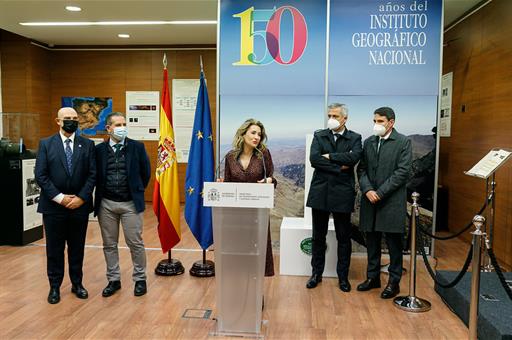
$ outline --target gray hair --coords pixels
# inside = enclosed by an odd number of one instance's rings
[[[107,116],[105,121],[107,126],[112,124],[112,117],[124,117],[126,120],[126,115],[124,113],[118,112],[112,112]]]
[[[332,104],[328,105],[328,110],[331,110],[340,108],[343,115],[343,116],[347,117],[348,115],[348,109],[346,105],[345,104],[337,103],[330,103]]]

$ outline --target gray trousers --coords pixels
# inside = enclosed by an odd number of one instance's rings
[[[118,250],[119,226],[121,222],[126,243],[130,249],[133,266],[133,281],[137,281],[146,280],[146,257],[144,245],[142,237],[143,213],[137,213],[133,201],[125,202],[117,202],[106,199],[102,199],[98,215],[98,219],[101,231],[103,242],[103,249],[107,267],[107,277],[108,281],[120,281],[121,277],[120,271]]]

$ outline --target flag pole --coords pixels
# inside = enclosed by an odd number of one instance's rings
[[[197,277],[208,277],[215,276],[215,267],[214,262],[210,260],[206,260],[206,251],[204,248],[202,251],[202,260],[196,261],[192,266],[189,271],[190,275]]]
[[[183,274],[185,270],[181,262],[176,259],[172,259],[171,250],[170,248],[167,253],[168,254],[168,258],[160,261],[155,269],[155,274],[163,276],[172,276],[179,275]],[[164,53],[162,62],[163,62],[164,70],[168,69],[167,68],[167,60],[166,53]]]
[[[190,269],[189,271],[190,275],[197,277],[208,277],[215,276],[215,266],[214,262],[206,259],[206,249],[202,248],[202,261],[196,261]],[[202,76],[204,77],[203,60],[200,54],[200,71]]]

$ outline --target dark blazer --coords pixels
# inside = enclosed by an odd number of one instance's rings
[[[347,213],[354,211],[355,189],[355,180],[354,167],[359,162],[362,152],[361,135],[347,129],[335,142],[333,134],[328,128],[315,132],[310,151],[310,161],[312,166],[315,170],[312,178],[307,201],[307,206],[316,209],[332,212],[342,212]],[[322,154],[329,154],[330,159],[326,159]],[[344,170],[340,169],[344,165],[350,167]]]
[[[143,212],[145,208],[144,192],[150,180],[151,172],[149,159],[145,149],[144,144],[138,141],[127,138],[125,140],[126,164],[129,189],[137,212]],[[101,203],[106,182],[107,157],[109,156],[108,148],[110,147],[108,140],[96,146],[97,184],[95,195],[95,216],[98,213]]]
[[[35,173],[35,177],[38,184],[41,188],[41,195],[37,212],[45,214],[53,214],[73,212],[87,214],[91,212],[93,207],[92,200],[92,193],[94,188],[96,177],[96,168],[94,142],[81,136],[75,135],[73,146],[72,166],[71,173],[68,170],[64,148],[60,134],[58,133],[40,141],[36,160]],[[51,199],[60,193],[76,195],[86,202],[82,206],[73,210],[69,210]]]
[[[359,182],[362,194],[361,200],[360,227],[362,231],[372,231],[375,222],[375,231],[401,233],[405,232],[406,216],[406,206],[407,198],[406,185],[410,175],[412,162],[412,149],[410,139],[393,129],[388,139],[384,141],[377,155],[377,149],[379,137],[372,136],[365,140],[363,156],[358,167]],[[376,191],[381,200],[375,204],[370,203],[365,194],[371,190]]]

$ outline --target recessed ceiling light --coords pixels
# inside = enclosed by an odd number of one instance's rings
[[[82,10],[80,7],[76,6],[66,6],[65,9],[69,11],[76,12],[78,12]]]
[[[130,35],[128,34],[118,34],[118,37],[121,38],[130,38]]]
[[[217,20],[204,20],[200,21],[104,21],[82,22],[22,22],[18,24],[26,26],[119,26],[126,25],[124,26],[139,25],[186,25],[217,24]]]

